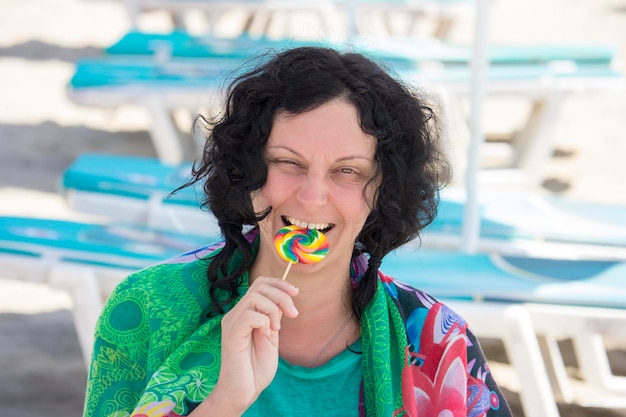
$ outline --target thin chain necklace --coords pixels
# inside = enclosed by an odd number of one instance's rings
[[[341,334],[352,318],[352,314],[348,315],[343,323],[337,332],[315,357],[314,357],[312,361],[307,364],[306,368],[311,368],[325,353],[333,344]]]

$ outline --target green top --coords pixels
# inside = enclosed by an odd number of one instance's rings
[[[243,417],[263,417],[272,416],[276,417],[307,416],[339,416],[343,417],[358,416],[359,390],[362,376],[361,371],[361,344],[359,340],[347,349],[322,366],[309,368],[290,364],[281,358],[279,361],[278,370],[272,383],[261,394],[255,403],[244,413]]]

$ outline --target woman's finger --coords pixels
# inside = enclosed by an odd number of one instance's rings
[[[258,292],[251,292],[244,297],[232,311],[231,314],[224,317],[227,324],[234,323],[239,323],[243,320],[242,315],[249,311],[260,313],[268,317],[271,329],[275,330],[279,330],[282,311],[279,305],[273,300]]]
[[[292,318],[297,316],[298,312],[293,301],[293,297],[297,295],[299,291],[298,288],[277,278],[263,277],[258,277],[250,288],[249,292],[260,294],[274,302],[286,316]]]

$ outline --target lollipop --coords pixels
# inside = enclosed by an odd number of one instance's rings
[[[276,234],[274,238],[274,243],[279,256],[289,263],[282,278],[284,280],[288,273],[292,264],[298,262],[307,264],[319,262],[327,255],[329,245],[325,236],[322,232],[315,229],[302,228],[292,225],[280,229]]]

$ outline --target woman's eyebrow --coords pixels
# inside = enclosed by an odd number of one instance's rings
[[[362,159],[367,161],[371,161],[373,160],[370,156],[364,155],[357,154],[353,155],[349,155],[341,157],[337,159],[337,162],[342,162],[348,160],[358,159]],[[273,145],[267,147],[268,150],[273,149],[283,149],[288,151],[296,155],[302,156],[301,155],[298,151],[297,151],[293,149],[288,146],[282,145]]]
[[[295,150],[285,145],[273,145],[271,146],[267,146],[267,150],[276,149],[283,149],[288,151],[296,155],[301,156],[301,154]]]
[[[365,160],[369,162],[373,161],[373,158],[363,155],[348,155],[350,156],[345,156],[337,159],[338,162],[342,162],[347,160],[360,159]]]

